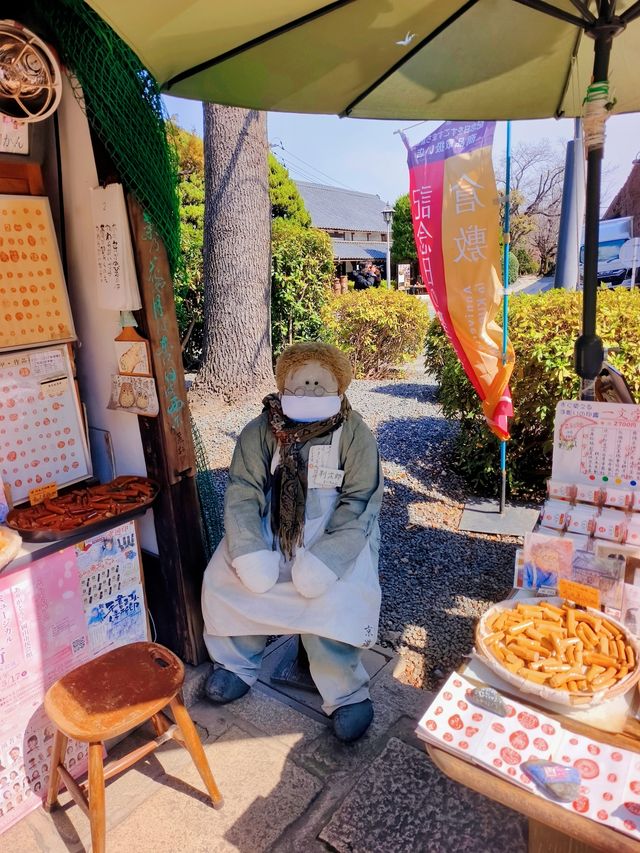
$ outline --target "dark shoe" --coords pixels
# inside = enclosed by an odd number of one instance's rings
[[[334,734],[340,740],[346,742],[353,742],[360,738],[368,729],[373,719],[373,706],[371,700],[368,699],[361,702],[340,707],[332,714],[331,718],[333,722]]]
[[[204,690],[207,697],[211,702],[218,704],[225,704],[233,701],[245,695],[251,687],[239,677],[233,673],[222,668],[216,668],[206,681]]]

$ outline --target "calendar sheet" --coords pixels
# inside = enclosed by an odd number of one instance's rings
[[[80,481],[91,474],[91,462],[66,344],[0,355],[0,477],[10,487],[13,503],[19,503],[27,500],[30,490],[49,483],[55,483],[60,486]]]
[[[633,490],[638,488],[640,481],[640,406],[635,405],[585,401],[562,401],[557,404],[555,422],[552,479],[578,484]]]
[[[134,522],[128,522],[101,535],[87,540],[76,546],[77,561],[81,582],[85,610],[87,614],[90,647],[93,654],[100,654],[122,643],[145,640],[147,636],[146,616],[142,586],[138,545],[136,540]]]
[[[0,350],[42,345],[54,341],[70,341],[75,339],[73,321],[49,203],[47,197],[0,195]]]
[[[0,834],[42,803],[49,780],[53,739],[53,728],[43,709],[44,695],[53,682],[70,670],[109,649],[134,641],[147,639],[146,617],[140,571],[139,549],[134,522],[131,521],[12,572],[10,568],[0,575]],[[73,776],[79,777],[87,768],[86,744],[69,740],[65,764]],[[105,617],[96,622],[96,611]]]

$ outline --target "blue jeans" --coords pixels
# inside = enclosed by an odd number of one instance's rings
[[[311,675],[323,699],[322,709],[329,716],[339,707],[360,702],[369,698],[369,676],[362,662],[362,649],[343,643],[314,635],[305,634],[300,637],[309,658]],[[219,637],[204,633],[204,639],[210,656],[219,665],[235,674],[252,687],[257,678],[266,644],[267,636],[249,636]]]

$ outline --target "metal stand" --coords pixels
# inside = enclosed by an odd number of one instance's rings
[[[601,369],[604,358],[603,342],[596,334],[597,272],[598,257],[601,180],[603,147],[589,149],[587,157],[587,174],[585,219],[584,262],[582,333],[576,342],[574,353],[576,373],[584,380],[595,380]],[[600,14],[593,28],[586,31],[595,41],[593,73],[594,83],[607,81],[610,55],[613,37],[623,29],[624,25],[615,15],[615,4],[609,0],[604,0],[599,4]],[[589,385],[583,382],[583,393],[588,393]]]
[[[505,198],[504,230],[503,237],[504,244],[503,265],[503,313],[502,348],[502,367],[507,364],[508,339],[509,278],[510,242],[510,200],[511,178],[511,122],[507,121],[506,155]],[[506,440],[502,439],[500,445],[500,462],[501,480],[500,503],[500,515],[504,516],[506,509],[506,485],[507,481],[506,468]]]

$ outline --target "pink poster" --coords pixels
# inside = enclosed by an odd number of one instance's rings
[[[0,833],[7,829],[39,804],[48,784],[53,733],[42,706],[45,692],[55,680],[90,657],[85,613],[74,548],[70,547],[34,563],[24,569],[0,575]],[[70,771],[76,775],[86,769],[86,747],[70,741],[67,758]]]

